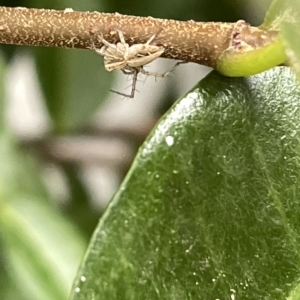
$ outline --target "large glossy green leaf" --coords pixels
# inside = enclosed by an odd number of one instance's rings
[[[293,289],[299,277],[300,201],[300,90],[294,75],[286,67],[278,67],[270,71],[248,78],[226,78],[214,72],[201,81],[195,88],[175,104],[160,122],[141,148],[129,173],[111,203],[94,234],[84,261],[75,282],[71,299],[75,300],[90,299],[270,299],[285,299]]]

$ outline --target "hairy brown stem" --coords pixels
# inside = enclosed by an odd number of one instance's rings
[[[116,29],[122,30],[126,40],[129,45],[146,42],[152,35],[159,32],[152,44],[165,46],[165,51],[162,56],[163,57],[181,60],[188,62],[194,62],[212,67],[216,67],[216,62],[221,53],[229,47],[232,47],[232,40],[236,34],[236,23],[203,22],[166,20],[149,17],[141,17],[93,12],[73,12],[71,8],[63,11],[36,9],[0,7],[0,43],[10,44],[40,46],[48,46],[74,48],[83,48],[92,49],[91,33],[102,35],[108,41],[112,43],[118,41]],[[259,30],[244,22],[245,26],[245,38],[257,44],[257,32],[261,36],[267,36],[277,34],[276,32],[268,32]],[[95,41],[96,48],[103,46],[100,42]],[[239,32],[239,40],[242,36],[242,32]]]

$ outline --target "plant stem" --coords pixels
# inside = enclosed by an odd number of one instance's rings
[[[232,40],[236,34],[236,23],[205,22],[165,20],[148,17],[139,17],[123,15],[116,13],[112,14],[95,12],[74,12],[71,8],[63,11],[37,9],[0,7],[0,43],[37,46],[45,46],[92,49],[91,34],[102,36],[109,42],[116,43],[118,39],[115,29],[120,29],[129,45],[146,42],[154,33],[159,33],[152,43],[166,47],[162,57],[176,59],[188,62],[193,62],[216,68],[218,59],[225,50],[232,46]],[[244,36],[246,43],[252,47],[256,47],[262,35],[265,43],[273,39],[277,32],[262,31],[245,23]],[[96,39],[95,44],[97,48],[103,45]],[[239,42],[243,35],[239,34]]]

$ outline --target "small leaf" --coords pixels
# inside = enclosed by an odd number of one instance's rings
[[[203,80],[190,92],[175,104],[160,122],[141,148],[128,175],[117,192],[94,234],[87,253],[73,288],[71,300],[102,299],[268,299],[285,300],[299,279],[300,205],[300,121],[300,89],[294,75],[286,67],[278,67],[267,72],[248,78],[227,78],[213,72]]]
[[[279,30],[282,22],[297,24],[299,27],[300,21],[299,1],[297,0],[273,0],[268,11],[267,12],[265,17],[264,22],[260,27],[262,29],[267,30]]]
[[[299,32],[300,24],[300,4],[299,0],[274,0],[271,5],[269,10],[266,15],[265,20],[261,28],[265,29],[274,30],[280,30],[280,35],[283,43],[285,47],[285,51],[288,61],[285,63],[288,63],[299,77],[300,73],[300,36]]]
[[[282,22],[281,26],[280,28],[282,37],[283,37],[286,48],[286,53],[288,58],[288,62],[289,64],[298,76],[299,79],[300,77],[300,36],[299,32],[300,24],[300,2],[295,0],[289,0],[294,3],[293,4],[292,9],[298,13],[298,19],[294,22],[285,22],[287,21]]]

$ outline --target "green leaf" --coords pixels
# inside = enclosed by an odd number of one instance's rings
[[[266,15],[264,23],[261,27],[266,29],[273,30],[280,30],[280,34],[285,48],[285,52],[287,56],[289,65],[290,65],[299,77],[300,73],[300,36],[299,32],[300,24],[300,4],[299,0],[274,0],[267,14]]]
[[[286,67],[278,67],[267,72],[248,78],[227,78],[213,72],[174,105],[157,126],[141,148],[130,171],[112,201],[94,234],[73,288],[71,300],[92,299],[248,299],[286,299],[299,278],[300,206],[300,133],[299,129],[300,111],[300,90],[294,75]]]
[[[273,0],[268,11],[267,12],[263,23],[260,27],[261,29],[276,30],[280,30],[280,25],[281,27],[282,22],[292,23],[300,25],[300,19],[299,0]]]
[[[294,6],[293,7],[298,13],[298,18],[296,22],[290,23],[286,22],[282,22],[281,27],[280,26],[282,36],[283,36],[286,48],[286,53],[288,58],[289,64],[298,76],[299,79],[300,77],[300,36],[299,32],[300,24],[300,5],[299,1],[292,1],[294,2]]]
[[[30,157],[20,151],[10,133],[3,130],[0,134],[0,224],[0,234],[1,258],[6,272],[1,272],[2,276],[8,274],[15,290],[21,291],[22,299],[35,300],[65,300],[69,292],[85,246],[85,241],[68,220],[62,217],[51,201],[43,185],[41,171]]]
[[[284,40],[286,48],[286,52],[288,59],[289,64],[298,76],[299,79],[300,77],[300,37],[299,28],[297,25],[284,22],[281,26],[281,31],[284,38]]]

